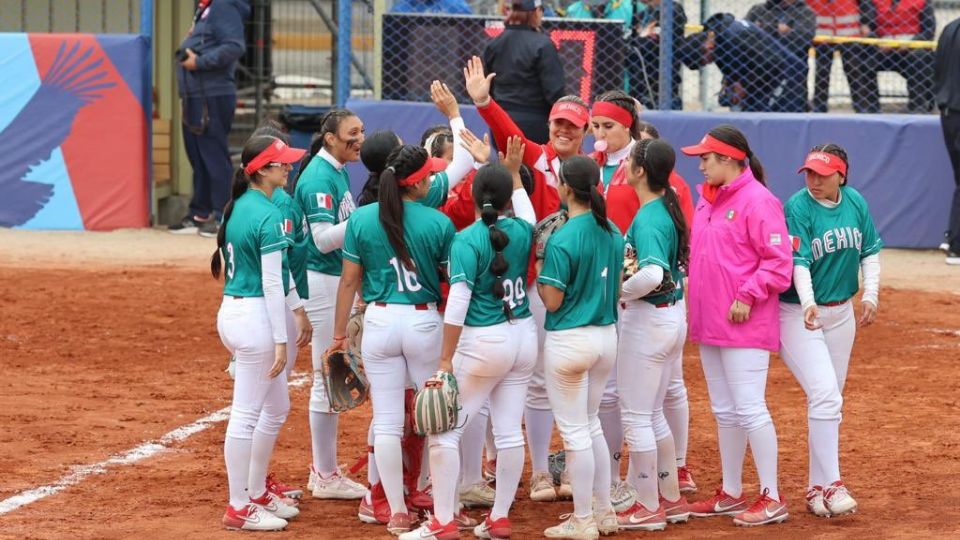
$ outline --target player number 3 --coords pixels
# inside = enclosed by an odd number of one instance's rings
[[[235,272],[235,259],[234,248],[231,242],[226,245],[227,259],[227,272],[228,278],[233,279]]]

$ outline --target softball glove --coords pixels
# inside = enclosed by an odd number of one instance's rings
[[[438,371],[431,379],[427,380],[423,388],[417,392],[414,409],[414,431],[420,435],[433,435],[449,431],[458,427],[459,403],[459,394],[457,382],[453,375],[444,371]]]
[[[359,357],[349,350],[331,352],[323,361],[321,365],[321,374],[332,412],[344,412],[359,406],[366,401],[369,391],[369,384],[363,370]]]
[[[363,324],[366,304],[359,303],[349,319],[346,327],[347,345],[348,349],[357,357],[362,357],[361,347],[363,330]]]
[[[537,260],[543,260],[546,246],[549,237],[559,229],[568,219],[568,215],[566,210],[561,210],[547,216],[536,224],[534,228],[535,253]]]

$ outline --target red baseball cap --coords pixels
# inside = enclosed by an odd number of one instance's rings
[[[251,175],[258,170],[270,163],[294,163],[300,160],[306,152],[305,150],[290,147],[277,138],[273,143],[266,148],[244,166],[244,171],[247,175]]]
[[[550,122],[556,119],[564,119],[572,123],[578,128],[582,128],[589,122],[590,114],[587,108],[578,103],[570,101],[555,102],[552,108],[549,117]]]
[[[746,152],[723,142],[715,138],[708,134],[703,137],[699,144],[680,148],[685,155],[698,156],[709,153],[715,153],[721,155],[740,161],[746,159]]]
[[[846,176],[847,166],[842,159],[829,153],[817,151],[809,153],[806,158],[804,163],[796,172],[801,173],[808,169],[818,174],[826,176],[838,172],[844,177]]]

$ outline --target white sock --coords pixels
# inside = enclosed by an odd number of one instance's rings
[[[372,450],[374,445],[373,422],[371,421],[369,425],[367,441],[368,445],[367,478],[368,483],[371,487],[380,481],[380,478],[376,464],[375,455]]]
[[[592,439],[592,452],[594,457],[595,471],[594,475],[593,492],[596,508],[601,511],[611,508],[610,495],[611,480],[609,460],[611,459],[609,450],[604,436],[597,436]]]
[[[675,445],[673,436],[669,436],[657,441],[657,457],[658,485],[660,493],[664,498],[670,501],[674,501],[678,500],[680,496],[675,455]]]
[[[657,472],[657,450],[641,452],[630,452],[631,474],[628,478],[628,482],[637,492],[637,499],[647,510],[656,510],[659,506]]]
[[[485,439],[485,456],[487,461],[493,461],[497,460],[498,452],[496,448],[495,441],[492,429],[492,422],[488,421]]]
[[[815,479],[820,483],[814,485],[828,486],[841,478],[838,453],[840,420],[809,420],[809,445],[811,449],[811,474],[815,469],[817,474]]]
[[[623,446],[623,428],[621,420],[621,411],[618,405],[608,410],[601,409],[598,414],[599,419],[601,424],[606,445],[609,451],[608,461],[609,459],[610,480],[617,483],[620,479],[620,458]]]
[[[772,422],[754,430],[748,434],[751,449],[760,482],[761,491],[765,489],[769,490],[768,496],[776,500],[780,500],[777,484],[778,452],[778,446],[775,428]]]
[[[478,412],[468,420],[461,438],[460,449],[462,459],[460,464],[463,485],[467,486],[483,482],[482,469],[483,452],[488,424],[488,415]]]
[[[230,505],[237,510],[244,508],[249,502],[249,496],[247,492],[251,455],[252,439],[243,439],[227,436],[224,443],[224,456],[227,472],[229,489]]]
[[[400,437],[388,435],[376,435],[375,440],[375,457],[382,484],[391,509],[391,514],[406,513],[407,509],[405,504],[402,474],[402,454]]]
[[[490,516],[490,520],[496,520],[507,516],[516,494],[523,469],[524,461],[524,450],[522,446],[497,451],[496,491],[495,500]]]
[[[548,459],[554,420],[553,410],[544,410],[525,407],[524,421],[533,472],[549,472]]]
[[[423,491],[432,482],[430,466],[430,450],[426,440],[425,439],[421,456],[420,474],[417,480],[416,490]]]
[[[722,469],[722,482],[724,492],[733,497],[739,497],[742,493],[742,482],[743,462],[746,450],[747,438],[745,431],[739,427],[718,427],[718,440]]]
[[[674,439],[676,452],[676,467],[682,467],[686,466],[686,458],[688,441],[689,425],[689,401],[685,398],[681,400],[666,400],[664,404],[664,414]]]
[[[433,489],[434,512],[437,519],[441,524],[449,523],[455,514],[458,485],[459,470],[461,466],[459,453],[457,449],[437,446],[430,447],[430,464]]]
[[[313,465],[325,478],[337,471],[337,435],[339,414],[310,411],[309,415],[312,443]]]
[[[592,515],[592,499],[594,483],[594,476],[596,472],[595,461],[595,453],[593,449],[575,451],[566,451],[566,469],[569,474],[573,493],[574,515],[579,518],[585,518]]]
[[[263,495],[266,490],[265,481],[273,450],[278,435],[271,435],[255,430],[252,439],[248,481],[248,492],[251,497],[259,497]]]

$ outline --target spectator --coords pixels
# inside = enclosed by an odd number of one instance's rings
[[[871,46],[858,43],[840,44],[815,44],[815,69],[814,90],[811,106],[812,112],[827,112],[830,82],[830,76],[834,54],[839,51],[850,90],[854,112],[866,112],[868,105],[865,66],[864,60],[871,50]],[[816,35],[843,37],[866,37],[871,35],[871,28],[875,23],[875,9],[871,0],[808,0],[809,5],[816,15]]]
[[[630,39],[630,50],[628,54],[628,64],[631,95],[649,109],[659,109],[659,90],[660,22],[661,16],[660,9],[663,0],[641,0],[647,9],[635,11],[633,22],[633,34]],[[679,49],[684,39],[684,29],[688,19],[680,1],[672,0],[673,4],[673,42],[674,52]],[[682,96],[681,92],[682,76],[680,55],[675,52],[673,56],[672,96],[671,109],[678,110],[682,108]]]
[[[866,74],[867,82],[867,112],[880,112],[877,71],[891,71],[899,73],[906,79],[908,92],[908,113],[925,113],[931,111],[933,106],[933,93],[932,89],[934,54],[932,50],[880,47],[873,49],[867,58]],[[930,0],[872,0],[876,11],[875,33],[878,38],[902,41],[929,41],[934,39],[936,24],[934,10]]]
[[[229,197],[233,168],[229,152],[228,139],[236,107],[236,83],[234,75],[238,60],[245,52],[244,22],[250,13],[250,4],[245,0],[218,0],[214,10],[211,6],[212,0],[199,0],[191,28],[177,52],[179,63],[177,67],[178,89],[181,100],[182,122],[184,146],[193,171],[193,191],[188,214],[178,223],[171,225],[169,230],[176,234],[200,234],[207,237],[216,237],[223,210]]]
[[[780,110],[802,111],[806,110],[808,68],[807,64],[808,52],[811,46],[816,26],[815,14],[803,0],[767,0],[763,3],[754,5],[747,14],[745,19],[753,23],[774,37],[793,54],[803,62],[802,76],[786,78],[783,84],[783,93],[777,98],[781,105]]]
[[[567,7],[565,13],[565,18],[621,20],[627,28],[629,27],[634,15],[634,2],[631,0],[585,0],[574,2]]]
[[[541,0],[513,1],[511,11],[506,19],[504,32],[488,44],[483,52],[483,63],[489,73],[496,74],[491,91],[493,99],[498,102],[529,139],[544,145],[548,139],[547,129],[549,112],[554,102],[564,95],[564,72],[558,53],[550,38],[541,32],[540,27],[543,16]]]
[[[398,0],[394,2],[390,11],[393,13],[434,13],[457,14],[472,14],[472,10],[464,0]]]
[[[936,103],[940,111],[942,128],[947,149],[951,162],[954,175],[955,187],[949,221],[949,228],[945,236],[945,246],[940,246],[947,254],[946,263],[953,265],[960,265],[960,64],[957,60],[960,56],[960,17],[947,25],[943,30],[936,48],[934,68],[934,92]]]
[[[781,43],[752,23],[736,19],[730,13],[719,13],[710,17],[704,24],[705,31],[688,37],[681,48],[681,60],[692,69],[697,69],[712,62],[716,63],[724,77],[719,103],[732,109],[748,112],[778,111],[783,112],[799,112],[803,109],[784,108],[784,103],[776,101],[775,92],[782,87],[785,80],[791,78],[802,78],[807,68],[806,61],[796,57]]]

